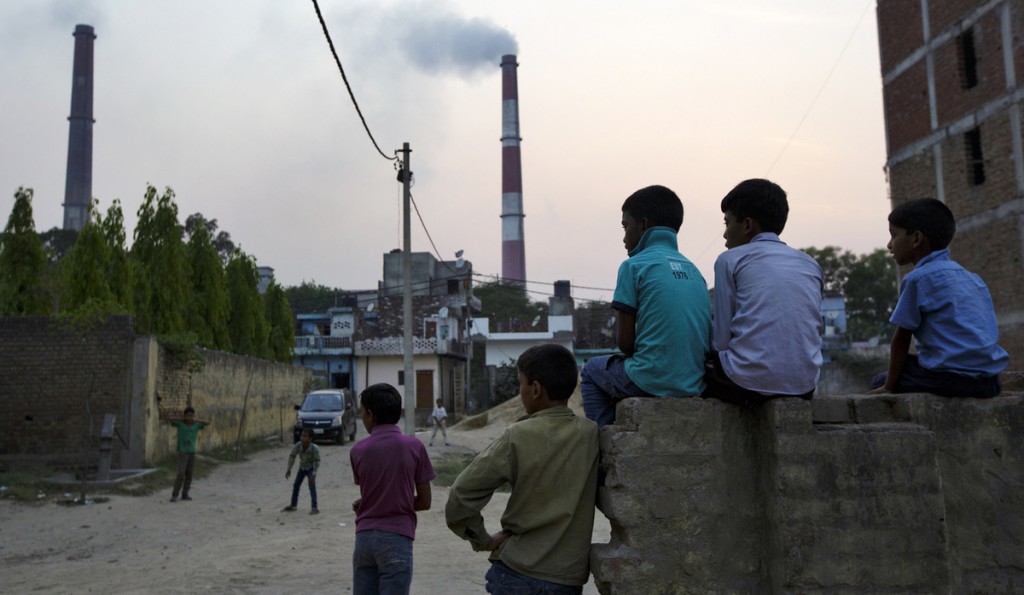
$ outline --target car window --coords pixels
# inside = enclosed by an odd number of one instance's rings
[[[302,408],[305,411],[336,411],[342,408],[340,395],[331,394],[325,395],[312,395],[308,396]]]

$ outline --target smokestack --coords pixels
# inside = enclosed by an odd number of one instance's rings
[[[92,196],[91,184],[92,164],[93,102],[93,51],[95,36],[93,26],[78,24],[74,32],[75,42],[72,88],[71,111],[68,119],[70,123],[63,228],[81,230],[87,220]]]
[[[515,284],[525,289],[525,252],[522,193],[522,186],[517,78],[517,68],[516,55],[504,55],[501,62],[502,74],[502,222],[502,282]]]

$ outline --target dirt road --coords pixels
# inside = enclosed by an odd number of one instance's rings
[[[211,475],[193,483],[191,502],[170,503],[168,492],[141,497],[114,496],[107,502],[85,506],[44,505],[37,507],[0,500],[0,590],[6,593],[340,593],[351,593],[351,557],[355,539],[351,502],[358,496],[348,459],[349,446],[322,445],[322,469],[318,476],[319,516],[310,516],[308,493],[304,485],[297,512],[279,512],[290,496],[291,482],[284,478],[289,447],[281,446],[251,455],[247,462],[220,465]],[[448,488],[434,486],[432,510],[420,513],[414,551],[415,566],[412,593],[457,594],[483,593],[486,554],[476,553],[447,529],[442,515]],[[453,446],[429,448],[434,460],[449,452],[480,450],[516,416],[512,412],[488,426],[472,431],[448,430]],[[508,494],[496,494],[484,514],[495,531]],[[607,520],[599,512],[594,542],[608,542],[609,530]],[[598,593],[590,583],[584,593]]]

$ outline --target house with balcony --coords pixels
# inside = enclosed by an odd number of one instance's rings
[[[297,314],[293,354],[293,363],[309,368],[313,371],[313,377],[315,382],[325,388],[345,388],[356,391],[353,371],[355,367],[353,341],[359,310],[353,297],[347,296],[342,301],[343,305],[330,308],[324,313]]]

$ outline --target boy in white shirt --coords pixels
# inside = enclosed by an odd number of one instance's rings
[[[436,399],[436,406],[433,410],[432,417],[433,430],[430,439],[429,446],[432,446],[438,430],[439,428],[442,433],[445,446],[449,445],[446,432],[446,425],[447,415],[446,410],[442,404],[442,399]]]

